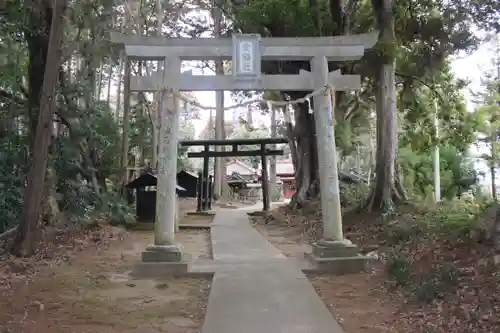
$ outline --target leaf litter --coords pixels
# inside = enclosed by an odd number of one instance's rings
[[[392,217],[391,222],[377,214],[353,212],[344,215],[344,231],[346,236],[359,246],[363,253],[375,254],[383,260],[377,261],[371,273],[340,276],[309,275],[310,280],[320,296],[347,333],[392,333],[401,332],[424,333],[500,333],[500,261],[491,246],[484,245],[473,235],[464,239],[445,234],[432,237],[420,237],[408,240],[396,245],[387,240],[387,224],[411,225],[418,214],[410,211]],[[253,219],[257,229],[288,256],[294,256],[304,252],[304,248],[322,235],[321,212],[318,202],[298,211],[286,206],[275,209],[265,218]],[[404,288],[396,284],[388,273],[388,258],[393,252],[407,255],[409,266],[408,271],[410,282],[406,283]],[[447,267],[454,277],[436,274]],[[442,284],[443,280],[450,280],[449,285]]]
[[[0,332],[46,333],[140,333],[160,332],[177,333],[192,333],[199,332],[204,316],[211,281],[204,278],[185,277],[162,280],[132,280],[129,276],[130,269],[139,259],[140,252],[152,241],[151,232],[128,232],[123,229],[102,224],[91,230],[45,228],[35,256],[28,258],[16,258],[4,253],[0,267]],[[180,238],[188,243],[196,256],[206,256],[203,250],[196,248],[194,244],[204,244],[205,234],[185,232]]]

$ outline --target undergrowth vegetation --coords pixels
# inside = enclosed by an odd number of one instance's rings
[[[480,195],[469,177],[470,173],[466,172],[464,177],[468,179],[467,187],[462,177],[450,177],[450,188],[472,191],[479,194],[473,197],[458,197],[459,192],[453,191],[453,196],[436,205],[423,190],[425,187],[414,186],[408,196],[411,200],[391,214],[369,213],[360,208],[365,204],[369,188],[367,183],[341,185],[341,194],[344,212],[344,230],[347,238],[351,238],[365,253],[374,251],[384,264],[389,289],[401,293],[409,299],[424,303],[430,303],[455,295],[465,278],[475,274],[492,276],[490,270],[493,266],[494,248],[486,240],[486,229],[495,223],[485,223],[485,216],[488,211],[496,209],[496,203],[485,196]],[[274,212],[271,217],[279,223],[292,224],[301,224],[311,242],[320,238],[322,234],[321,214],[319,201],[313,201],[295,211],[290,206]],[[403,178],[406,183],[418,184],[414,173],[408,173]],[[470,165],[458,163],[467,171]],[[481,262],[479,269],[477,262]]]
[[[119,168],[117,160],[114,156],[118,155],[120,144],[118,122],[111,115],[110,110],[102,103],[97,102],[85,114],[70,135],[61,135],[52,141],[52,151],[48,163],[46,182],[51,190],[44,195],[46,201],[51,200],[55,203],[43,209],[43,214],[51,214],[44,222],[52,225],[74,223],[76,227],[92,225],[98,220],[105,219],[114,224],[134,224],[133,207],[122,199],[113,185]],[[0,222],[0,234],[18,224],[23,204],[23,190],[29,165],[28,158],[29,135],[10,126],[0,126],[0,214],[2,218]],[[80,144],[90,132],[93,160],[82,157]],[[97,179],[98,186],[94,185],[91,179]],[[64,111],[68,113],[75,110],[69,109]],[[2,125],[10,124],[7,120]]]
[[[483,231],[481,227],[480,219],[492,203],[487,201],[483,202],[468,202],[459,199],[433,206],[423,205],[411,205],[395,216],[388,218],[385,228],[381,228],[378,234],[374,234],[381,246],[379,251],[384,252],[387,273],[390,283],[395,287],[402,288],[404,292],[414,296],[417,300],[428,302],[445,297],[447,293],[453,294],[458,286],[463,269],[467,269],[471,259],[476,260],[487,253],[489,248],[483,245]]]
[[[97,193],[90,185],[83,182],[79,176],[70,176],[61,171],[64,176],[61,176],[56,183],[56,189],[57,193],[55,197],[57,205],[57,210],[65,214],[59,213],[59,218],[63,219],[62,215],[69,217],[71,221],[77,222],[83,226],[94,224],[96,220],[103,218],[109,221],[111,224],[128,226],[135,223],[135,218],[133,210],[133,205],[128,204],[115,190],[109,190],[105,193]],[[0,165],[0,213],[2,217],[0,224],[0,233],[5,231],[17,225],[23,205],[23,194],[21,190],[25,175],[24,171],[19,168],[13,163],[8,166],[4,165]],[[12,156],[9,151],[4,150],[1,154],[7,156]],[[8,164],[8,160],[0,159],[0,161]],[[57,223],[53,219],[50,223]]]
[[[380,281],[385,281],[384,287],[389,293],[391,300],[400,307],[402,321],[417,332],[495,332],[498,328],[497,314],[500,309],[500,254],[498,246],[499,224],[498,220],[499,208],[498,203],[482,195],[472,185],[465,189],[477,194],[459,198],[458,194],[437,204],[419,190],[408,193],[409,201],[391,213],[369,212],[360,208],[365,204],[369,186],[365,184],[343,184],[341,188],[344,235],[359,247],[362,253],[379,259],[374,266],[374,289],[380,289]],[[320,204],[316,199],[298,209],[292,205],[274,210],[270,215],[267,222],[294,228],[308,237],[310,243],[322,238],[322,220]],[[405,182],[419,183],[410,179],[411,174],[407,174]],[[498,238],[492,237],[496,232]]]

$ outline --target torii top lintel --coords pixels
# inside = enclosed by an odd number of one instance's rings
[[[372,48],[377,41],[379,34],[377,30],[369,33],[355,35],[324,37],[269,37],[260,38],[260,51],[262,60],[308,60],[317,56],[324,56],[333,61],[348,61],[361,59],[366,49]],[[229,38],[175,38],[127,35],[111,32],[111,42],[125,48],[125,52],[129,59],[150,60],[163,60],[167,57],[178,57],[183,60],[206,60],[229,59],[233,58],[233,39]]]

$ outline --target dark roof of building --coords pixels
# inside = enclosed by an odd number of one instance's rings
[[[126,185],[126,187],[132,189],[143,188],[149,186],[156,186],[157,184],[157,176],[154,174],[147,172],[149,173],[144,173],[140,176]],[[186,189],[178,185],[176,185],[176,190],[179,191],[186,191]]]
[[[182,173],[186,174],[195,178],[198,178],[198,175],[196,173],[184,170],[182,170],[178,172],[178,175]]]

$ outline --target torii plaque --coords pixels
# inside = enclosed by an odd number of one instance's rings
[[[232,68],[232,73],[235,81],[241,80],[248,81],[259,81],[261,76],[261,61],[260,44],[261,36],[257,34],[235,34],[232,38],[233,47]]]

